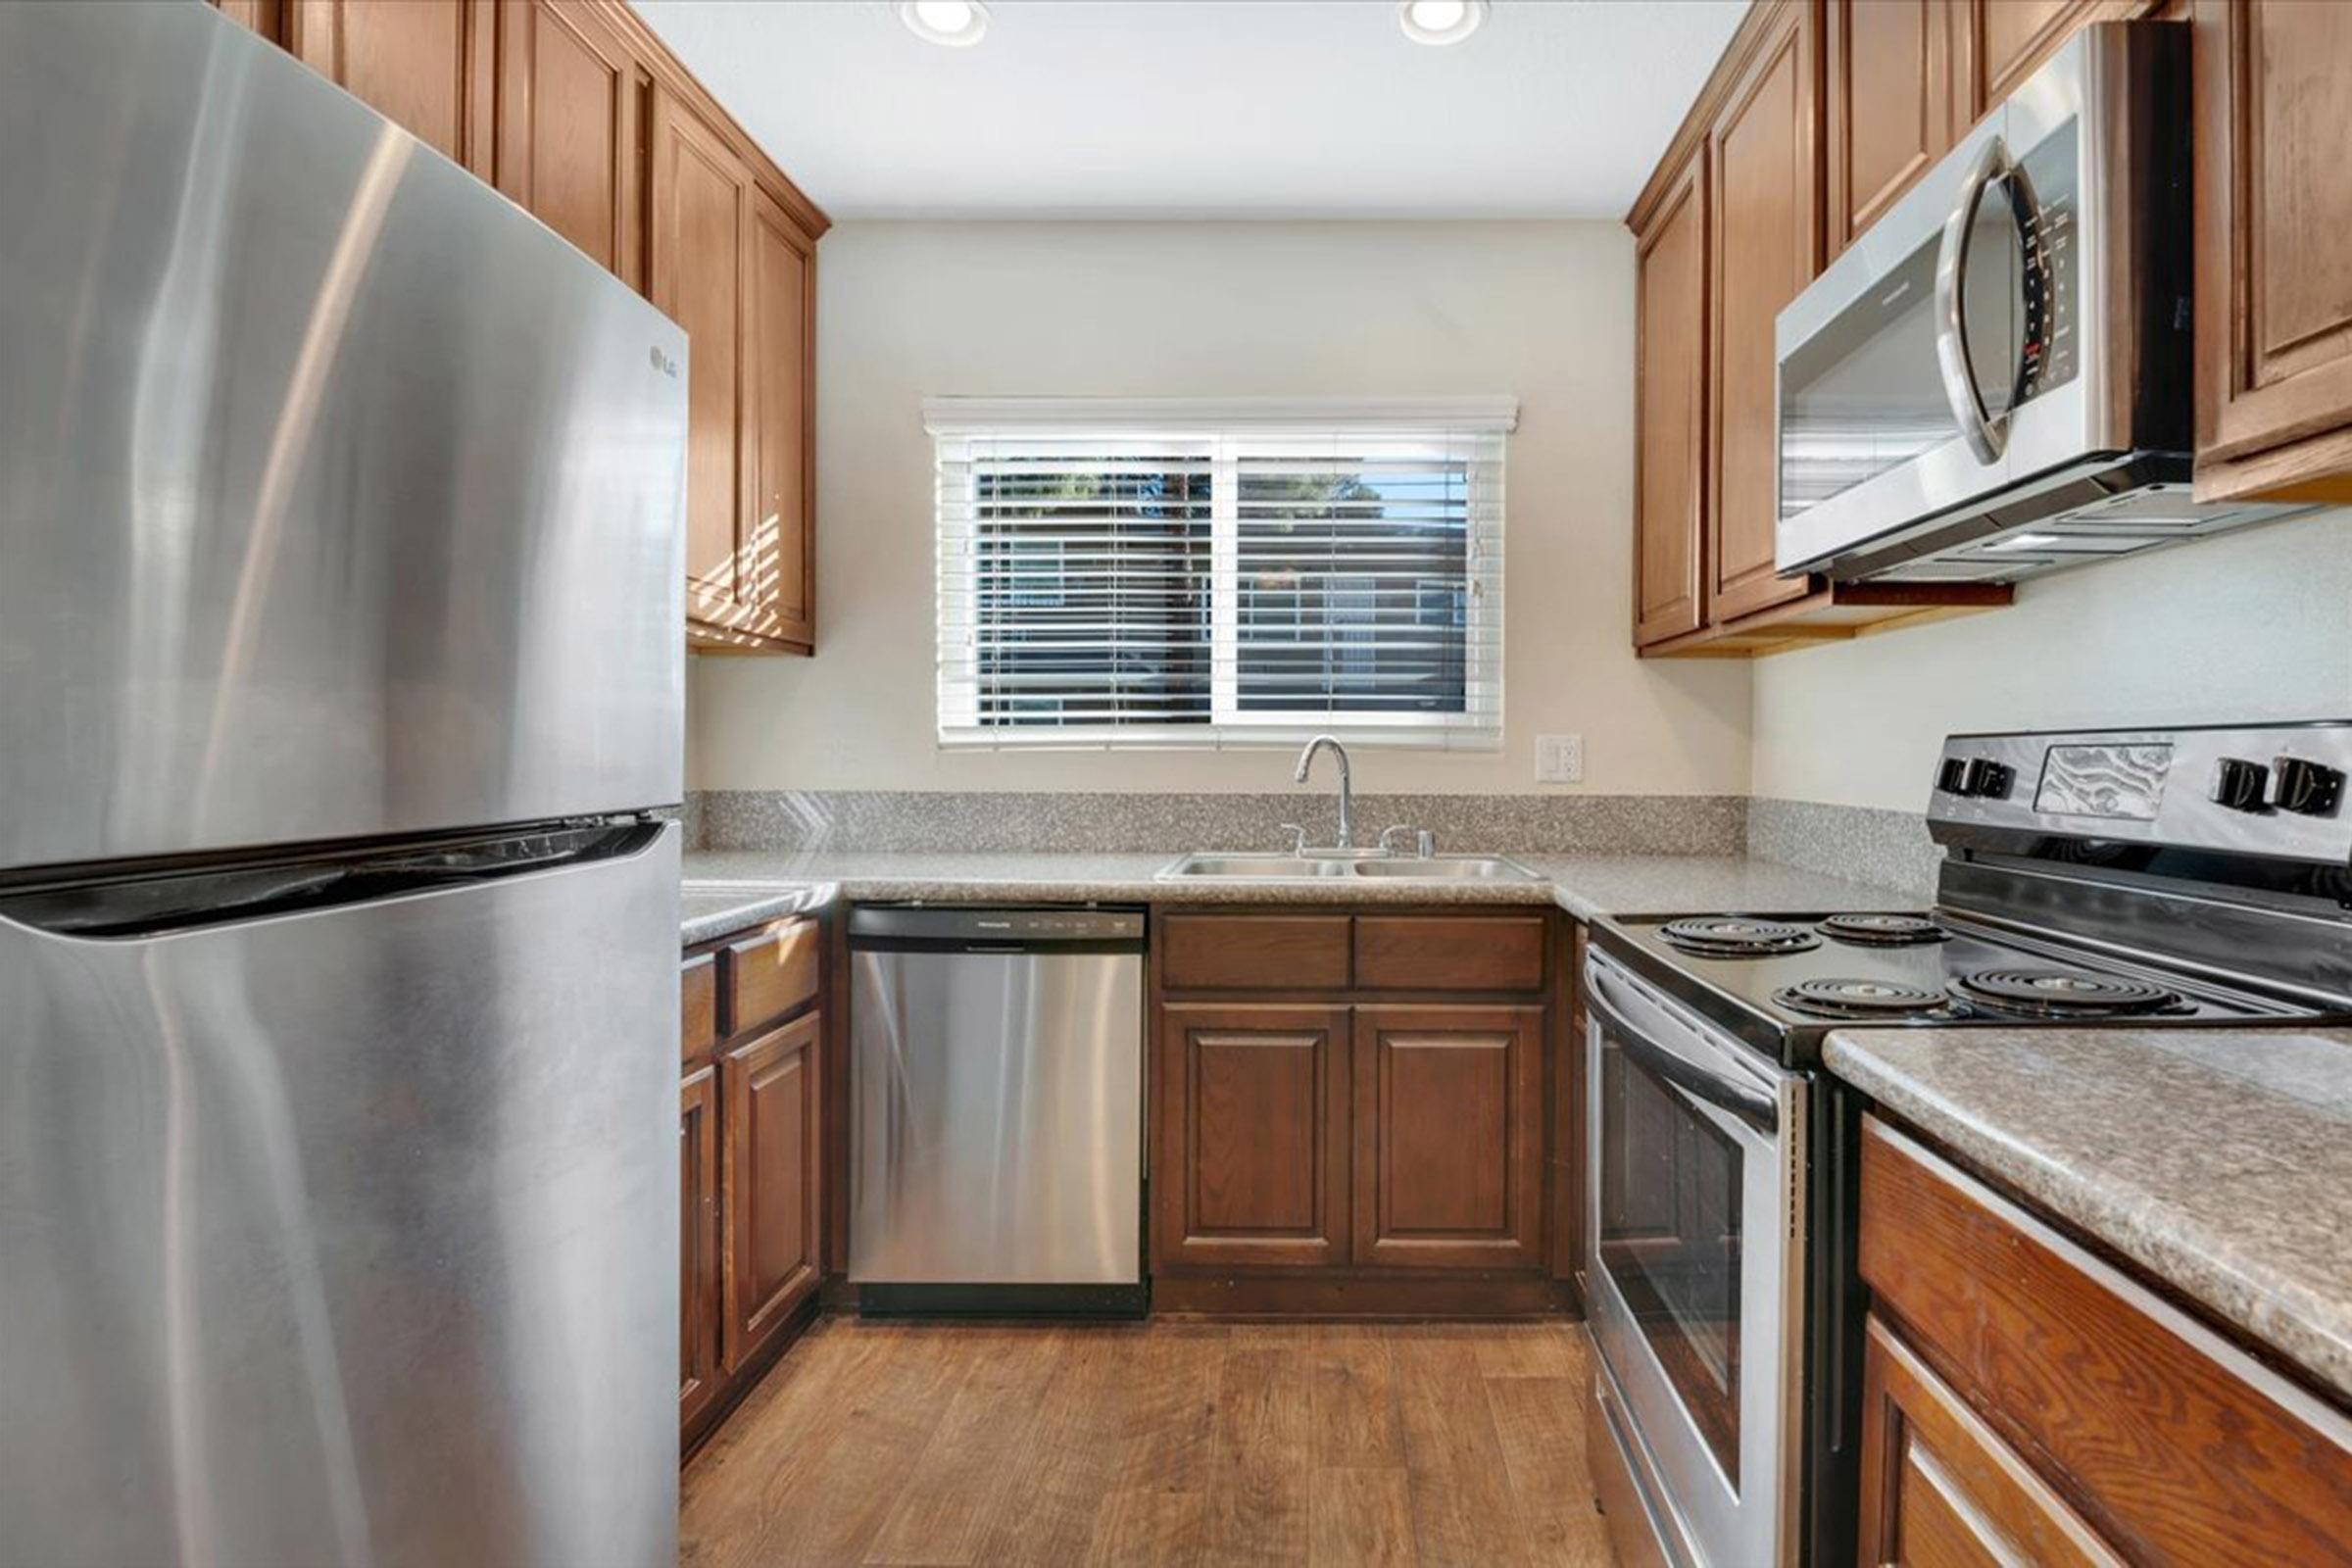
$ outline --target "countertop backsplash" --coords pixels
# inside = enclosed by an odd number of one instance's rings
[[[820,791],[690,791],[684,808],[689,849],[711,851],[1010,854],[1178,854],[1192,849],[1275,850],[1289,841],[1280,824],[1301,821],[1315,843],[1332,836],[1332,793],[1328,789],[1255,793]],[[1354,799],[1357,838],[1368,845],[1392,822],[1433,829],[1443,851],[1525,855],[1745,856],[1932,898],[1940,856],[1920,813],[1737,796],[1624,795],[1366,794]]]

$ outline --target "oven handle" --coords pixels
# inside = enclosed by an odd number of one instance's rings
[[[1779,1104],[1773,1096],[1718,1075],[1648,1040],[1636,1026],[1606,1001],[1601,986],[1588,986],[1587,1007],[1613,1027],[1621,1050],[1637,1063],[1697,1100],[1742,1121],[1766,1137],[1776,1137],[1779,1130]]]
[[[1994,179],[2017,173],[2017,167],[2000,136],[1988,136],[1964,179],[1954,211],[1947,220],[1940,240],[1935,285],[1936,313],[1936,342],[1942,388],[1959,429],[1979,461],[1987,465],[1999,461],[2005,451],[2007,416],[1989,417],[1976,386],[1975,368],[1964,331],[1964,283],[1977,211]]]

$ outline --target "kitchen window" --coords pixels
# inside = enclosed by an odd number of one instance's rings
[[[1247,402],[930,399],[924,409],[935,446],[939,736],[948,746],[1172,747],[1291,743],[1326,730],[1359,743],[1491,750],[1500,746],[1504,439],[1517,417],[1513,400]]]

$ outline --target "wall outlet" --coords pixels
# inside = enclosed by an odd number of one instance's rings
[[[1581,782],[1583,777],[1583,740],[1580,734],[1538,735],[1536,745],[1536,778],[1539,783],[1572,784]]]

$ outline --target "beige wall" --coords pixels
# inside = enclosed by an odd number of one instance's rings
[[[1760,796],[1923,810],[1934,760],[1945,733],[1972,730],[2352,715],[2352,510],[2329,512],[2027,582],[2011,608],[1965,619],[1912,627],[1760,661],[1754,668],[1754,793]]]
[[[1523,414],[1509,450],[1505,601],[1507,739],[1501,754],[1358,753],[1358,787],[1387,791],[1533,792],[1534,735],[1560,730],[1585,735],[1587,792],[1744,793],[1749,780],[1749,670],[1737,662],[1638,662],[1629,650],[1633,246],[1615,222],[1246,223],[847,223],[824,239],[818,302],[819,650],[814,661],[698,659],[691,672],[689,783],[698,788],[1261,790],[1287,779],[1287,752],[947,754],[934,745],[930,455],[918,407],[924,395],[1517,395]]]

